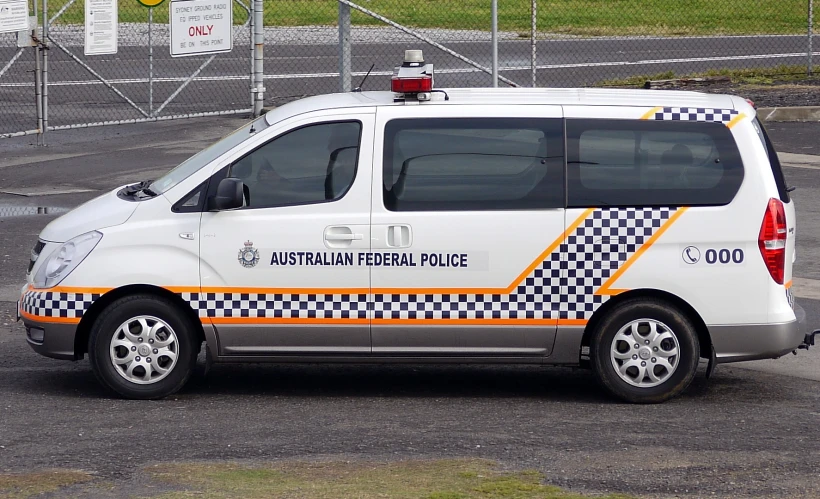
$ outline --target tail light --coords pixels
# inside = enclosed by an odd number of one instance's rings
[[[780,200],[772,198],[768,203],[759,234],[758,242],[762,257],[771,276],[777,284],[784,284],[787,225],[784,207]]]

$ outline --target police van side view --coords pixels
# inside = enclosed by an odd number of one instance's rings
[[[694,379],[700,359],[715,364],[777,357],[815,344],[791,291],[797,216],[774,149],[752,105],[740,97],[689,92],[598,89],[436,89],[432,70],[419,51],[408,51],[388,90],[310,97],[278,107],[193,156],[161,178],[117,188],[56,219],[42,231],[34,248],[18,309],[32,349],[53,359],[80,360],[87,354],[98,381],[124,398],[157,399],[179,391],[190,378],[203,343],[212,362],[463,363],[509,363],[590,367],[608,393],[627,402],[658,403],[682,393]]]

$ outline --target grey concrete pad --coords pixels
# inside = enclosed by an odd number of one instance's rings
[[[20,298],[21,290],[26,281],[20,280],[20,285],[0,285],[0,302],[9,302],[14,303]]]
[[[21,187],[10,189],[0,189],[0,194],[7,194],[28,197],[36,197],[54,195],[80,193],[91,192],[95,190],[81,187],[59,186],[39,185],[41,186],[27,187]]]
[[[782,165],[787,167],[820,169],[820,156],[815,155],[790,153],[786,152],[777,152]]]
[[[785,107],[761,108],[757,110],[757,115],[763,121],[770,122],[815,122],[820,121],[820,106],[804,106],[800,107]]]

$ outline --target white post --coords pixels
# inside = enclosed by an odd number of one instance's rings
[[[809,0],[808,5],[808,51],[807,72],[808,76],[813,74],[813,0]]]
[[[34,73],[35,81],[35,99],[38,131],[37,140],[37,145],[42,145],[41,141],[43,130],[43,123],[42,90],[41,44],[38,40],[33,46],[33,50],[35,58],[35,69]],[[34,34],[37,35],[37,28],[39,24],[39,16],[37,0],[33,1],[35,22]]]
[[[148,33],[149,55],[149,93],[148,97],[149,111],[149,116],[153,118],[153,50],[152,39],[153,17],[153,7],[149,7],[148,22]]]
[[[254,116],[259,116],[262,112],[264,101],[264,94],[265,90],[264,85],[263,59],[264,37],[263,4],[263,0],[253,0],[253,9],[252,13],[253,17],[253,42],[254,46],[253,71],[253,86],[252,91],[254,95],[253,108],[253,112]]]
[[[498,44],[497,33],[498,29],[497,24],[497,0],[491,0],[491,13],[492,49],[492,87],[498,87]]]
[[[48,29],[49,25],[48,10],[48,0],[43,0],[43,23],[42,55],[42,71],[41,75],[42,89],[41,95],[42,105],[42,115],[43,121],[41,131],[42,140],[41,145],[46,146],[46,135],[48,128],[48,39]]]
[[[352,87],[351,79],[352,81],[351,36],[351,25],[350,6],[339,1],[338,6],[339,63],[340,87],[340,92],[350,92]]]
[[[536,70],[537,66],[536,49],[537,17],[537,0],[532,0],[531,7],[531,70],[532,86],[533,88],[537,86],[536,80],[537,80]]]

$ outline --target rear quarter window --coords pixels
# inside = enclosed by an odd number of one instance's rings
[[[742,183],[744,171],[738,150],[730,130],[721,123],[663,121],[567,119],[567,161],[568,207],[633,206],[684,206],[725,205],[732,201]]]

